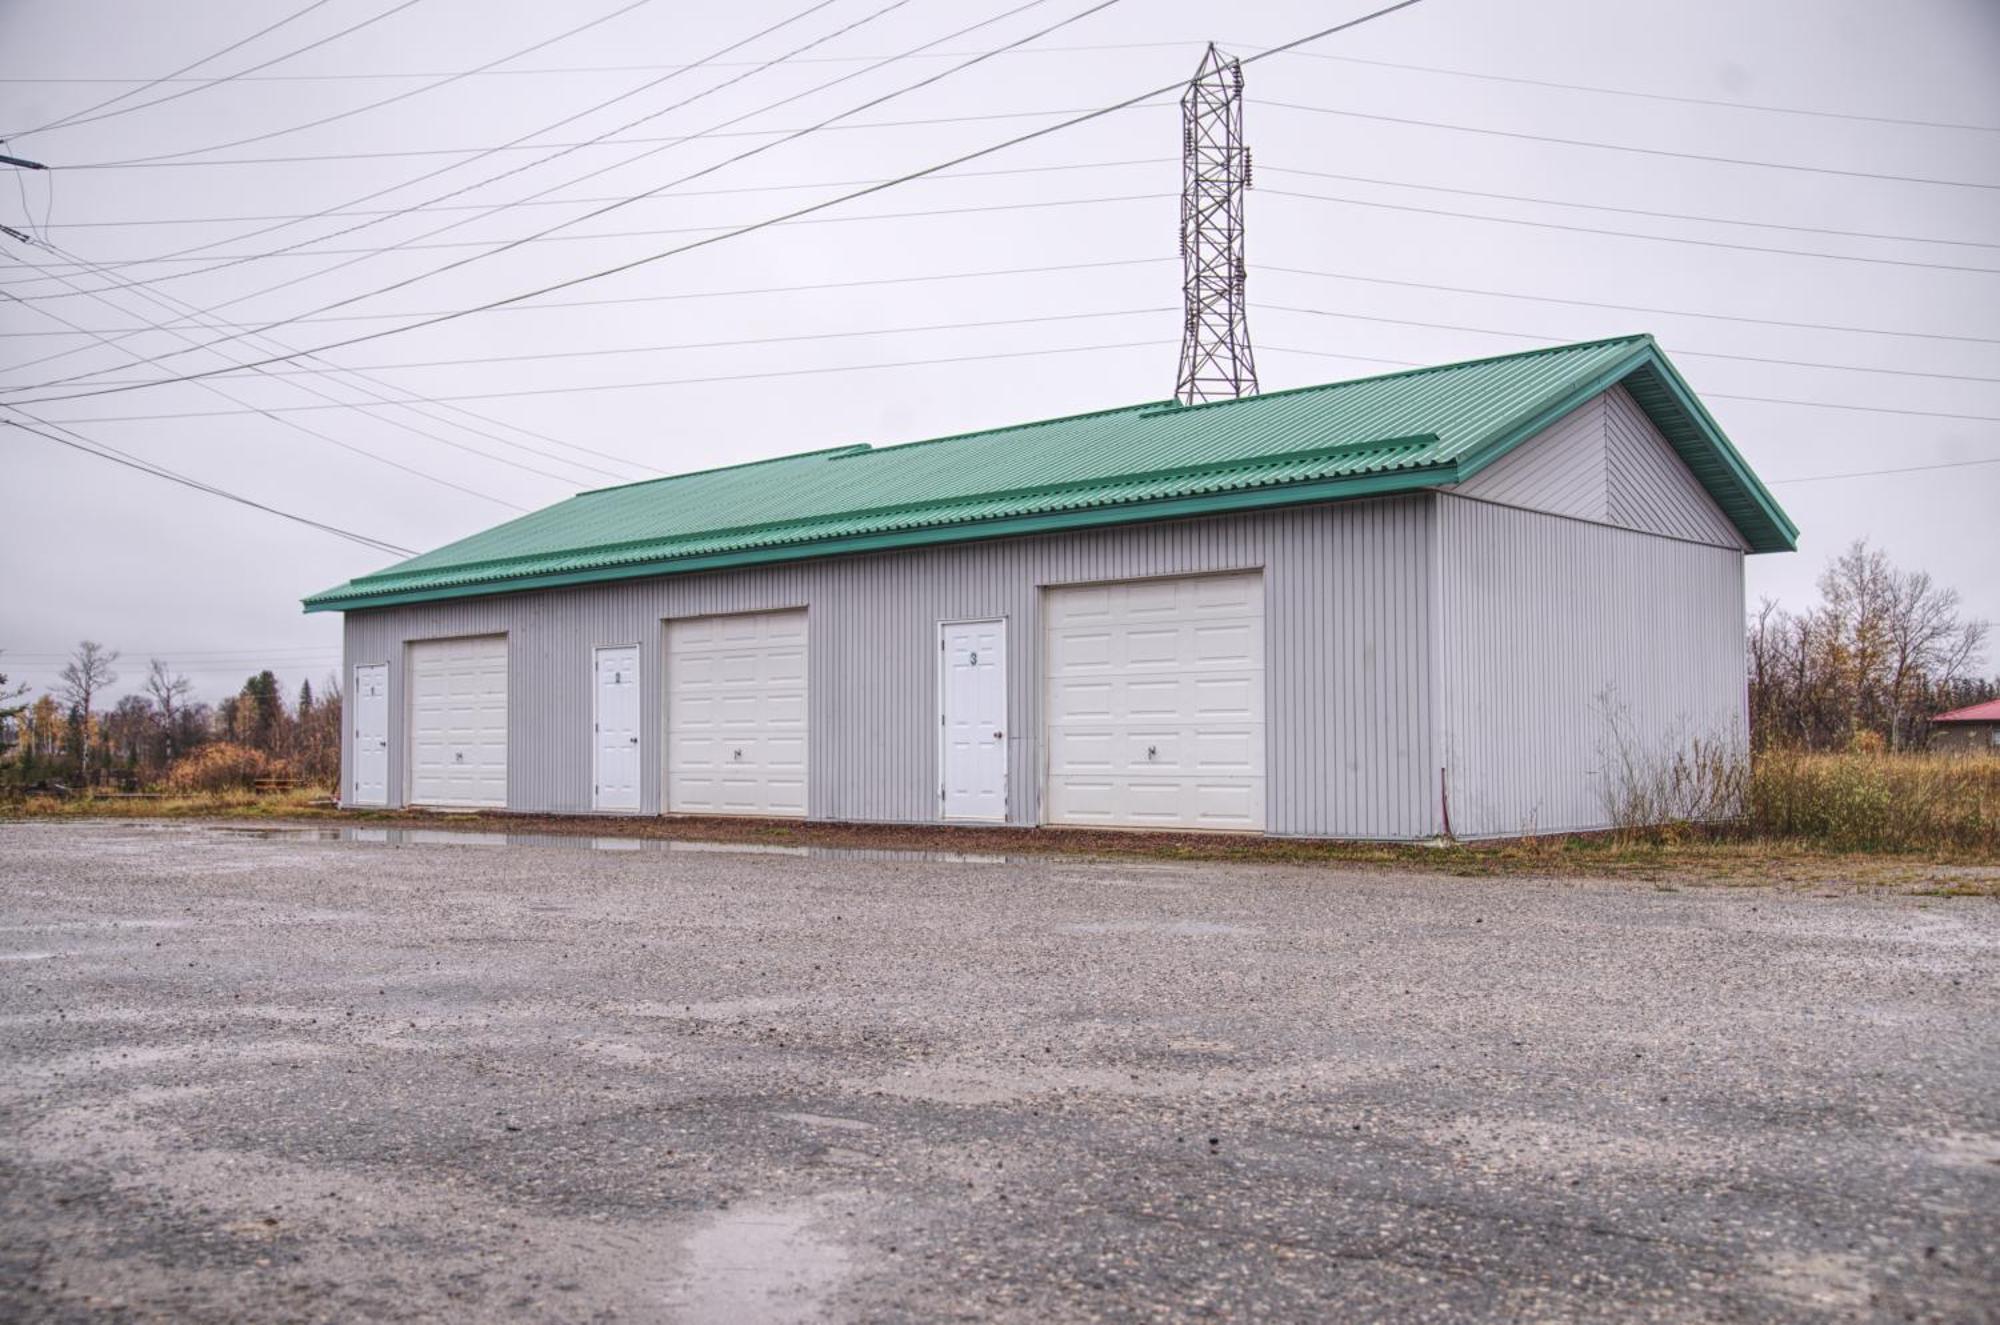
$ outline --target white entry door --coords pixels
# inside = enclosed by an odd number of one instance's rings
[[[595,696],[594,703],[594,808],[603,811],[638,811],[640,800],[640,719],[639,650],[637,646],[613,646],[594,649]]]
[[[1006,628],[1003,620],[946,624],[940,627],[941,758],[940,763],[942,817],[949,819],[1004,821],[1007,805],[1007,767]]]
[[[360,806],[386,806],[388,802],[387,776],[389,763],[388,702],[388,669],[385,663],[357,665],[354,670],[351,701],[354,712],[351,774],[347,803]]]
[[[1260,572],[1249,572],[1049,589],[1045,597],[1045,689],[1047,789],[1043,821],[1060,824],[1254,831],[1266,827],[1263,585]]]
[[[802,609],[683,619],[669,622],[667,676],[668,737],[666,806],[671,813],[805,817],[808,811],[807,613]]]
[[[505,808],[507,795],[508,723],[508,647],[505,635],[412,642],[408,655],[410,706],[410,804],[459,808]]]

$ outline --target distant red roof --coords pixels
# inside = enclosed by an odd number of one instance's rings
[[[1934,722],[2000,722],[2000,700],[1993,700],[1940,714],[1933,719]]]

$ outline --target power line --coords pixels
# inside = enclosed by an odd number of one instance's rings
[[[808,51],[850,32],[906,4],[910,0],[891,0],[891,2],[823,35],[768,60],[746,73],[740,74],[661,110],[655,111],[598,135],[599,140],[625,130],[709,96],[803,52]],[[314,279],[377,255],[375,251],[368,251],[344,261],[316,269],[312,272],[262,287],[216,305],[209,311],[214,311],[247,301],[252,298],[268,294],[309,279]],[[849,73],[742,114],[702,132],[707,133],[732,126],[763,112],[785,105],[816,92],[870,72],[900,57],[891,57],[875,65],[871,65],[861,70]],[[1026,0],[1026,2],[995,16],[979,21],[940,38],[936,38],[910,49],[914,53],[974,31],[1046,2],[1046,0]],[[741,152],[717,164],[657,187],[644,196],[655,194],[733,163],[791,141],[791,138],[781,138]],[[613,166],[599,168],[555,185],[545,187],[529,197],[539,197],[604,173],[609,170],[627,166],[666,149],[662,147],[650,149]],[[490,247],[483,251],[410,278],[386,289],[393,289],[402,284],[407,284],[510,249],[526,239]],[[583,216],[572,218],[545,229],[529,239],[546,236],[553,232],[609,212],[637,200],[633,199],[622,199],[597,208]],[[1099,4],[1090,9],[1014,43],[1018,45],[1038,37],[1117,2],[1117,0],[1102,0]],[[470,189],[498,181],[529,167],[518,166],[473,185],[465,186],[442,195],[437,201],[464,193]],[[178,279],[182,277],[220,269],[234,264],[230,262],[221,262],[180,276],[160,277],[148,282],[129,282],[125,284],[155,283],[168,279]],[[481,217],[475,216],[436,227],[416,238],[426,238],[469,223]],[[936,75],[914,86],[922,86],[947,76],[980,61],[976,58]],[[851,114],[891,99],[913,89],[905,88],[877,99],[845,114]],[[310,311],[322,312],[349,304],[367,296],[358,296],[321,307]],[[308,242],[321,242],[333,236],[326,236],[314,241],[305,241],[279,249],[262,256],[273,256],[277,253],[303,247]],[[83,380],[99,375],[89,372],[74,375],[57,381],[72,381]],[[338,234],[349,233],[378,223],[373,220],[334,233]],[[747,38],[724,50],[732,50],[755,38]],[[159,358],[163,360],[179,357],[178,353],[171,352]],[[63,355],[44,356],[35,362],[44,362]],[[795,136],[802,136],[813,131],[811,127],[799,131]],[[215,246],[211,244],[184,252],[194,252]],[[480,215],[489,215],[500,208],[492,207]],[[557,153],[553,156],[541,158],[544,162],[562,154]],[[231,339],[235,336],[223,336],[218,341]],[[820,8],[831,0],[821,0]],[[698,138],[704,134],[696,134],[691,137]],[[807,9],[804,13],[811,13],[814,9]]]
[[[1953,341],[1976,344],[2000,344],[2000,337],[1981,337],[1938,332],[1777,319],[1648,305],[1634,305],[1513,291],[1386,278],[1353,273],[1264,264],[1260,271],[1420,290],[1617,311],[1859,335]],[[894,285],[1083,271],[1165,263],[1175,259],[1162,257],[876,278],[848,281],[737,288],[709,291],[686,291],[509,305],[496,312],[526,312],[879,287]],[[431,317],[448,310],[416,310],[403,313],[353,314],[300,318],[299,323],[327,324]],[[0,331],[0,337],[43,336],[69,333]],[[150,330],[149,326],[95,329],[104,334]],[[247,329],[251,324],[218,322],[212,324]],[[158,329],[171,329],[178,325],[200,325],[164,323]]]
[[[1852,372],[2000,384],[2000,377],[1875,367],[1674,348],[1673,353],[1679,356],[1713,358],[1762,364]],[[1275,311],[1522,339],[1548,344],[1552,342],[1548,335],[1463,325],[1277,304],[1262,304],[1261,308]]]
[[[307,122],[204,147],[159,154],[145,159],[151,161],[175,160],[245,146],[317,128],[392,105],[452,84],[469,75],[561,42],[621,16],[650,2],[650,0],[630,0],[621,7],[492,61],[466,74],[450,75],[363,105],[351,108]]]
[[[643,64],[551,66],[522,69],[487,69],[480,76],[571,76],[581,74],[633,73],[687,70],[691,64]],[[443,77],[463,71],[357,72],[251,76],[238,81],[297,82],[405,80]],[[1066,54],[1156,48],[1200,48],[1202,40],[1189,40],[1083,44],[1025,49],[1014,54],[1027,55]],[[122,84],[141,80],[126,78],[94,77],[0,77],[0,84]],[[882,58],[873,55],[809,57],[798,63],[863,63]],[[954,58],[975,53],[970,51],[941,51],[931,53],[925,58]],[[709,67],[740,67],[751,62],[714,61]]]
[[[1566,137],[1307,105],[1259,98],[1256,104],[1297,111],[1552,144],[1720,164],[1896,182],[1986,190],[2000,189],[2000,181],[1994,183],[1881,173],[1795,163],[1741,158]]]
[[[294,221],[352,216],[387,217],[415,213],[503,210],[558,207],[611,202],[625,195],[602,195],[553,199],[531,197],[498,204],[419,204],[413,207],[367,210],[336,210],[317,213],[202,217],[179,217],[54,223],[48,229],[152,228],[162,226],[228,224],[247,222]],[[972,171],[938,177],[922,182],[947,183],[978,179],[1174,164],[1174,158],[1160,157],[1088,162],[1062,163],[984,171]],[[752,185],[682,191],[670,197],[646,200],[665,202],[691,198],[848,187],[881,181],[878,177],[867,179],[820,180],[785,184]],[[1969,243],[1973,241],[1924,241],[1931,242]],[[135,259],[134,263],[148,263],[153,259]]]
[[[1286,52],[1306,58],[1452,77],[1676,104],[1696,105],[1741,111],[1974,132],[2000,132],[2000,126],[1910,117],[1901,117],[1652,92],[1302,50]],[[680,69],[686,65],[646,64],[538,66],[524,69],[487,69],[475,75],[484,77],[563,76],[653,72]],[[474,71],[432,71],[356,72],[249,76],[239,81],[302,82],[408,80],[443,77],[455,72],[473,76]],[[1198,49],[1204,41],[1191,40],[1084,44],[1021,50],[1018,55],[1042,55],[1166,48]],[[105,77],[0,77],[0,84],[120,84],[138,80]],[[809,59],[802,63],[865,62],[874,56],[832,56]],[[957,57],[968,51],[934,52],[934,58]],[[1251,41],[1224,43],[1234,48],[1255,46]]]
[[[724,224],[593,232],[582,234],[544,234],[523,239],[426,242],[419,240],[378,247],[341,248],[238,256],[230,261],[259,261],[274,257],[377,256],[388,253],[465,249],[496,249],[527,244],[585,242],[711,232],[728,228]],[[1171,193],[1145,193],[1071,199],[1054,199],[817,218],[797,224],[849,224],[971,214],[1033,210],[1154,200],[1179,196]],[[161,284],[160,279],[109,284],[98,288],[109,291],[142,288]],[[115,263],[73,263],[67,265],[99,271],[109,271]],[[143,264],[170,261],[205,261],[201,258],[164,259],[142,259]],[[306,274],[305,280],[333,271],[333,267]],[[232,300],[214,307],[221,308],[241,300]],[[273,286],[255,293],[261,294],[280,287]]]
[[[1277,266],[1261,267],[1261,270],[1398,287],[1605,309],[1613,311],[1696,318],[1799,329],[1951,341],[1982,344],[2000,344],[2000,338],[1764,318],[1652,306],[1640,306],[1579,299],[1383,278],[1356,274]]]
[[[297,523],[389,555],[407,558],[415,555],[414,551],[375,538],[287,511],[135,458],[83,436],[63,425],[26,415],[36,422],[72,434],[67,438],[13,419],[0,419],[2,423],[89,455]]]
[[[457,367],[541,360],[600,357],[621,354],[681,351],[1019,325],[1172,312],[1171,308],[1139,308],[1113,311],[1014,318],[713,341],[463,358],[291,371],[272,375],[294,377],[328,371],[378,372],[406,368]],[[1980,375],[1940,373],[1704,351],[1681,348],[1674,351],[1684,357],[1701,357],[1828,370],[1986,382],[2000,380]],[[1554,338],[1538,333],[1266,303],[1274,311],[1517,338],[1548,345]],[[1337,355],[1399,365],[1412,362],[1368,356]],[[1822,402],[1789,402],[1843,408]],[[1301,272],[1309,275],[1340,276],[1336,273]],[[119,380],[101,383],[106,386],[124,384]]]
[[[882,286],[1070,272],[1150,265],[1176,260],[1166,255],[1153,258],[1135,258],[974,271],[925,274],[844,281],[741,288],[710,291],[684,291],[595,299],[554,301],[544,304],[518,304],[494,311],[525,312],[633,304],[869,288]],[[224,322],[217,318],[206,324],[196,322],[148,324],[134,327],[86,329],[71,333],[0,331],[0,337],[127,333],[205,325],[250,330],[253,324]],[[354,314],[298,318],[297,324],[383,321],[401,317],[425,317],[437,315],[434,310],[402,313]]]
[[[614,355],[723,348],[1034,324],[1173,312],[1170,306],[945,323],[707,341],[466,357],[462,358],[269,371],[272,376],[289,377],[337,372],[373,372],[601,357]],[[1838,371],[1991,383],[2000,379],[1992,376],[1890,368],[1696,350],[1676,347],[1676,355]],[[1544,334],[1280,304],[1267,303],[1259,306],[1272,311],[1525,339],[1546,344],[1552,339]],[[151,379],[103,379],[99,385],[122,385]]]
[[[1650,217],[1842,237],[1992,249],[2000,247],[2000,243],[1809,226],[1628,207],[1454,187],[1304,169],[1265,166],[1264,173],[1303,176],[1492,199]]]
[[[1398,212],[1469,219],[1497,224],[1634,239],[1763,254],[1792,256],[1875,265],[1884,265],[1966,273],[2000,275],[2000,268],[1792,249],[1682,236],[1658,235],[1532,219],[1495,216],[1414,205],[1265,188],[1258,191],[1262,194]]]
[[[548,471],[479,449],[394,418],[385,418],[373,412],[376,407],[365,401],[342,401],[315,386],[293,383],[310,396],[360,411],[381,423],[447,447],[496,463],[569,485],[577,481],[569,476]],[[251,406],[250,410],[271,421],[304,433],[328,444],[445,487],[518,511],[530,509],[495,495],[414,467],[392,458],[303,426],[292,420],[280,417],[270,410]],[[624,480],[627,476],[590,464],[544,453],[505,438],[460,424],[451,425],[513,448],[554,460],[586,473]],[[361,384],[349,384],[356,390],[381,402],[387,402],[389,397],[362,378]],[[420,400],[402,405],[410,412],[437,422],[447,422],[419,408]],[[236,404],[248,403],[205,382],[211,390]],[[93,293],[89,296],[113,308],[119,307],[102,296]],[[171,309],[164,301],[142,292],[143,296]],[[129,357],[140,357],[128,350],[123,350]],[[190,339],[175,331],[177,339]]]
[[[218,166],[258,166],[360,161],[455,155],[468,158],[379,191],[385,194],[492,154],[508,151],[533,152],[555,147],[567,151],[585,148],[677,143],[691,140],[695,135],[635,136],[611,141],[589,139],[563,143],[514,143],[487,147],[419,148],[188,161],[69,163],[59,168],[66,172],[112,169],[189,168]],[[1037,110],[866,121],[854,124],[826,126],[823,132],[863,132],[881,129],[918,128],[1039,118],[1074,113],[1074,107]],[[782,136],[796,131],[787,127],[712,133],[698,136],[719,139]],[[532,131],[523,137],[533,138],[545,130]]]
[[[538,158],[450,190],[426,201],[431,204],[451,199],[555,160],[580,147],[599,144],[619,134],[715,94],[739,82],[802,53],[847,34],[904,5],[911,0],[892,0],[887,4],[780,55],[768,59],[756,67],[667,106],[593,135],[582,144],[568,145],[539,144],[528,149],[542,153]],[[652,88],[660,86],[701,65],[700,60],[682,70],[678,70],[521,135],[497,147],[479,151],[467,161],[448,164],[392,186],[368,193],[347,203],[366,202],[489,157],[497,151],[517,147],[542,134],[570,124]],[[723,47],[704,59],[732,52],[823,10],[837,0],[821,0]],[[170,258],[209,251],[223,243],[255,238],[287,229],[297,222],[288,221],[240,234],[232,240],[213,241],[161,255]],[[381,224],[380,220],[368,220],[313,239],[285,246],[262,256],[273,255]],[[173,277],[155,279],[175,279],[236,265],[232,260]],[[237,298],[232,303],[293,283],[286,282]],[[409,212],[421,204],[411,204],[389,213],[387,219]],[[630,164],[652,154],[649,150],[620,164]],[[322,208],[321,215],[337,209]],[[544,188],[542,194],[555,191]]]
[[[1029,350],[974,354],[935,358],[634,381],[436,395],[424,398],[434,402],[533,397],[691,385],[702,385],[852,373],[888,369],[937,366],[1141,348],[1151,349],[1172,348],[1177,341],[1142,340],[1126,342],[1048,347]],[[171,413],[86,416],[71,421],[85,423],[133,422],[232,416],[253,411],[241,410],[206,410]],[[272,407],[275,413],[312,412],[349,406],[332,404]]]
[[[326,4],[330,0],[313,0],[306,5],[283,18],[189,64],[182,66],[167,75],[147,81],[126,91],[23,133],[41,132],[90,115],[169,82],[179,81],[181,76],[232,52],[301,18]]]
[[[881,183],[860,188],[712,236],[696,240],[603,269],[434,318],[348,338],[314,349],[317,353],[473,315],[594,281],[812,214],[932,175],[1127,109],[1175,90],[1180,84],[1169,83],[1050,125],[1032,130],[895,177]],[[1243,64],[1362,25],[1417,4],[1421,0],[1398,0],[1394,3],[1336,25],[1329,26],[1269,50],[1242,59]],[[49,398],[65,399],[141,388],[121,387]],[[154,386],[191,377],[183,375],[154,382]],[[297,354],[264,361],[274,363]]]
[[[1307,58],[1480,80],[1679,104],[1698,105],[1738,110],[1907,126],[1983,132],[2000,132],[2000,126],[1874,115],[1669,94],[1531,78],[1307,51],[1294,51],[1296,55]]]
[[[709,53],[700,60],[691,63],[663,77],[651,80],[641,87],[608,99],[597,104],[531,131],[516,138],[510,144],[503,144],[502,148],[521,144],[528,139],[562,126],[584,116],[594,113],[630,96],[671,81],[681,73],[701,67],[703,63],[724,54],[730,53],[813,14],[835,2],[835,0],[819,0],[775,23],[767,25],[738,40]],[[456,169],[463,165],[470,165],[474,161],[483,159],[501,148],[495,148],[476,154],[468,161],[451,163],[423,173],[415,177],[384,188],[380,188],[348,200],[334,208],[321,208],[321,214],[332,212],[339,207],[352,206],[359,203],[364,203],[393,193]],[[515,168],[448,192],[427,201],[434,203],[444,200],[478,187],[498,181],[519,170],[555,159],[565,153],[557,151],[543,156],[525,166]],[[291,222],[287,222],[235,236],[238,240],[250,238],[284,229]],[[241,302],[245,299],[267,293],[292,282],[287,281],[275,286],[253,291],[241,298],[229,301],[218,307],[226,307],[231,304]],[[867,22],[874,15],[870,15],[837,29],[822,40],[850,31],[861,24]],[[30,361],[30,364],[16,365],[17,368],[48,362],[65,357],[74,351],[66,351],[60,353],[49,355]],[[713,88],[654,113],[655,115],[669,112],[715,90]],[[215,247],[213,243],[198,245],[190,249],[184,249],[164,256],[174,257],[189,253],[199,252]],[[786,55],[795,55],[801,50],[810,48],[811,43],[806,47],[796,48]],[[628,128],[633,124],[643,122],[643,117],[641,121],[630,122],[619,129]],[[142,284],[139,282],[123,282],[127,286]],[[775,61],[766,61],[762,67],[767,67]],[[212,315],[215,310],[211,309],[204,311]],[[596,135],[600,139],[609,135],[607,134]],[[350,227],[351,230],[365,227]],[[877,10],[877,14],[887,11]],[[121,341],[127,337],[119,336]],[[314,219],[310,216],[302,219]],[[618,132],[618,129],[607,132]],[[391,216],[398,214],[392,211]],[[195,273],[182,273],[186,275]]]
[[[787,137],[756,145],[655,187],[638,196],[609,203],[524,236],[387,284],[307,311],[312,314],[332,311],[426,280],[547,237],[556,232],[601,217],[643,198],[653,196],[805,137],[821,127],[858,114],[934,84],[983,62],[992,52],[962,61],[948,68],[838,112]],[[1098,0],[1084,9],[996,48],[1003,51],[1031,42],[1115,5],[1120,0]],[[881,67],[871,65],[722,122],[717,128],[726,127]],[[911,49],[918,51],[967,34],[1040,5],[1048,0],[1028,0],[1008,10]],[[102,370],[75,374],[23,389],[34,390],[53,385],[86,380],[100,375]],[[426,232],[424,238],[469,223],[461,219]],[[311,274],[322,275],[364,259],[358,257]],[[153,361],[159,364],[182,356],[186,350],[156,356]],[[910,0],[892,0],[891,4],[867,17],[871,18],[906,3]],[[542,191],[545,192],[592,177],[589,173]],[[267,293],[310,276],[270,286],[256,293]],[[243,333],[231,333],[209,343],[223,343],[237,338]],[[251,297],[247,295],[215,305],[219,309]],[[291,319],[283,319],[264,328],[282,325]],[[850,30],[865,18],[840,31]]]
[[[1703,399],[1722,399],[1829,409],[1963,421],[2000,423],[2000,416],[1995,416],[1830,402],[1703,391]],[[1281,346],[1266,346],[1276,352],[1300,354],[1315,357],[1354,359],[1413,367],[1428,366],[1410,361],[1379,359],[1336,352]],[[1552,346],[1561,342],[1549,342]]]
[[[1044,324],[1176,313],[1179,306],[1163,306],[930,324],[679,343],[540,352],[403,363],[390,363],[310,369],[268,370],[271,376],[287,378],[334,371],[375,372],[446,367],[484,366],[494,364],[605,357],[630,354],[661,353],[899,335]]]
[[[73,116],[15,136],[66,129],[140,111],[186,97],[286,61],[336,41],[412,7],[422,0],[403,0],[391,8],[339,31],[240,71],[134,105],[85,116]]]
[[[416,468],[320,432],[261,408],[246,406],[241,412],[254,414],[336,447],[375,461],[416,477],[468,495],[522,512],[530,508]],[[212,393],[239,405],[246,403],[210,382],[203,382],[203,386]],[[333,399],[322,392],[308,391],[324,399]],[[57,317],[46,310],[40,310],[44,316]]]
[[[1818,482],[1894,475],[2000,464],[2000,457],[1938,463],[1934,464],[1826,474],[1797,476],[1763,480],[1768,485]]]
[[[474,456],[567,484],[577,481],[567,476],[556,474],[478,449],[414,426],[396,419],[384,418],[373,412],[374,407],[365,401],[357,402],[340,402],[392,427]],[[418,406],[432,403],[420,400],[402,402],[400,407],[435,422],[440,422],[520,451],[564,464],[586,473],[623,480],[627,477],[596,465],[543,451],[460,422],[441,419]],[[484,499],[519,510],[526,509],[514,503],[414,469],[393,460],[309,430],[303,431],[339,447],[350,450],[413,474]],[[629,468],[649,472],[649,467],[635,464],[620,457],[611,456],[524,429],[513,429],[555,445],[612,460]],[[354,389],[378,402],[386,402],[390,399],[379,387],[384,385],[362,373],[349,370],[345,375],[359,380],[348,384]],[[158,295],[141,289],[140,296],[178,316],[184,315],[189,306],[168,296]],[[93,291],[84,291],[84,295],[121,312],[131,312],[113,303],[103,295]],[[456,406],[442,406],[452,412],[494,423],[498,422]],[[315,388],[296,383],[309,394],[324,400],[334,401],[335,397]],[[267,345],[274,345],[281,349],[290,348],[271,337],[256,337],[257,341]],[[107,342],[107,348],[117,348],[130,357],[143,363],[143,358],[135,353]],[[193,339],[176,331],[167,331],[177,339],[188,341]],[[214,351],[218,358],[227,358],[219,351]],[[270,375],[268,371],[259,369],[260,373]],[[236,399],[223,393],[227,399]],[[290,421],[273,419],[280,422]]]

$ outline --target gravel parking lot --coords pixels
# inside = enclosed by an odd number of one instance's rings
[[[1533,879],[1477,880],[1323,868],[975,859],[588,842],[498,844],[395,830],[242,833],[192,825],[0,825],[0,1318],[29,1321],[1242,1319],[1971,1320],[2000,1318],[2000,912],[1992,898]]]

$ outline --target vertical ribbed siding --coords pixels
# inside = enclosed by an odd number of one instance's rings
[[[1444,745],[1453,829],[1466,838],[1608,827],[1607,795],[1623,744],[1645,764],[1695,740],[1726,740],[1740,748],[1746,737],[1742,552],[1447,496],[1439,498]]]
[[[1590,400],[1451,490],[1506,505],[1553,512],[1602,521],[1608,518],[1606,435],[1606,397],[1601,395]]]
[[[1627,391],[1618,386],[1601,397],[1605,407],[1609,521],[1624,526],[1716,546],[1738,548],[1747,546],[1725,513],[1716,504]]]
[[[1266,583],[1268,779],[1271,832],[1289,835],[1408,838],[1435,832],[1429,685],[1430,497],[1421,496],[988,542],[348,614],[346,664],[386,660],[391,670],[391,804],[403,804],[407,742],[402,657],[406,640],[504,632],[510,639],[510,806],[520,811],[587,812],[590,798],[590,656],[598,644],[638,643],[642,656],[644,755],[641,805],[654,814],[662,802],[664,621],[677,617],[794,607],[808,609],[811,805],[813,818],[921,823],[938,818],[936,623],[945,619],[1005,618],[1009,623],[1009,821],[1029,825],[1039,818],[1042,771],[1042,589],[1055,584],[1262,568]]]

